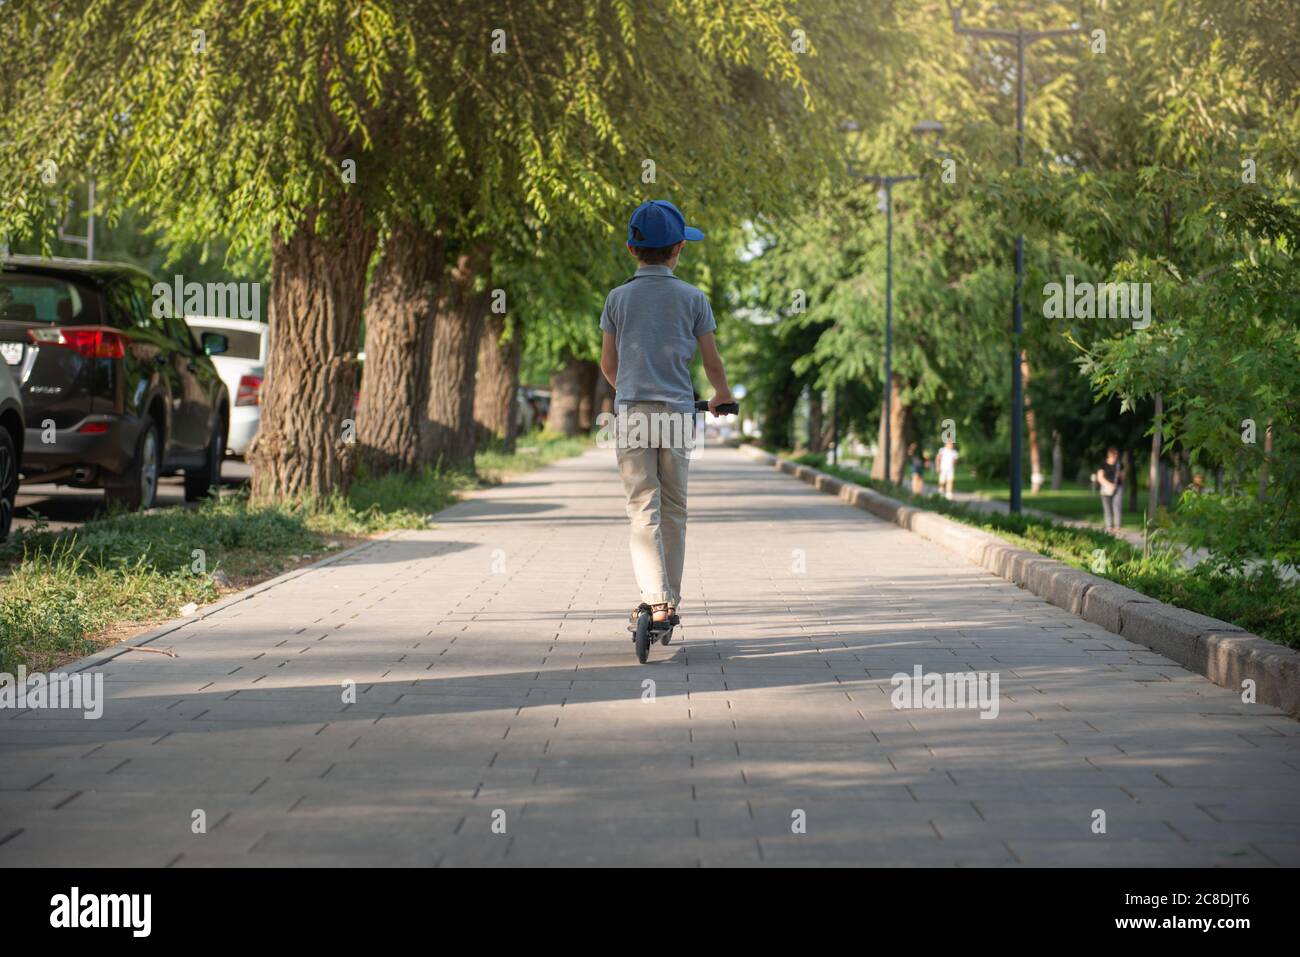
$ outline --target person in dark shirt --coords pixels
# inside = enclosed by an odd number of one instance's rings
[[[917,443],[913,442],[909,445],[908,453],[911,459],[911,489],[914,494],[922,494],[924,490],[923,486],[925,466],[923,455]]]
[[[1099,486],[1103,510],[1104,525],[1107,530],[1118,530],[1122,524],[1122,499],[1124,472],[1120,459],[1119,450],[1112,446],[1107,449],[1105,463],[1094,473]]]

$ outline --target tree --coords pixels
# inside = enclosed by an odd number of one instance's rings
[[[416,290],[428,289],[429,251],[402,251],[409,242],[443,251],[429,343],[430,387],[418,458],[462,467],[472,462],[474,370],[485,296],[496,259],[538,250],[576,226],[615,236],[627,210],[648,192],[708,209],[718,220],[779,205],[790,190],[785,157],[798,150],[808,176],[825,172],[831,117],[818,108],[835,94],[870,80],[871,24],[846,0],[816,0],[795,13],[788,3],[720,6],[708,0],[590,1],[522,6],[498,0],[471,5],[413,0],[363,4],[348,0],[142,0],[125,13],[95,0],[63,0],[40,8],[19,4],[1,29],[6,50],[20,50],[5,97],[1,151],[27,174],[0,210],[0,234],[37,235],[50,225],[34,156],[46,156],[62,169],[95,170],[121,205],[134,204],[180,241],[227,234],[236,249],[270,250],[274,324],[260,438],[252,451],[257,496],[324,495],[347,486],[355,453],[352,405],[360,318],[371,254],[383,241],[370,324],[372,370],[396,370],[427,332]],[[420,364],[400,374],[374,373],[362,382],[361,443],[375,468],[411,466],[403,444],[413,428],[407,400],[424,376]]]
[[[111,188],[112,203],[134,206],[160,223],[177,244],[217,235],[228,237],[235,251],[270,248],[273,331],[263,401],[262,424],[249,458],[255,464],[254,493],[262,499],[298,494],[317,498],[346,488],[354,457],[352,407],[365,276],[377,234],[372,216],[384,185],[371,136],[394,60],[416,12],[410,4],[372,5],[306,0],[142,0],[128,9],[91,0],[64,0],[38,8],[24,6],[2,19],[5,50],[35,45],[39,52],[30,72],[16,78],[0,122],[0,149],[25,172],[3,210],[0,232],[32,234],[44,225],[33,212],[46,196],[29,157],[44,156],[63,170],[90,170]]]
[[[881,83],[890,96],[840,104],[855,130],[842,138],[852,170],[826,192],[809,191],[800,217],[757,222],[758,257],[754,259],[755,280],[749,300],[765,322],[794,323],[815,330],[814,345],[792,365],[794,374],[809,375],[812,388],[849,392],[868,380],[876,397],[891,393],[894,481],[901,479],[910,432],[935,440],[947,419],[967,439],[994,388],[1006,379],[1005,349],[1010,343],[1011,233],[987,216],[980,203],[979,184],[1014,163],[1014,112],[1008,113],[1007,60],[995,50],[969,50],[953,36],[946,12],[936,3],[918,2],[895,6],[886,45],[893,53],[880,59]],[[893,382],[884,383],[885,219],[873,185],[861,181],[868,174],[902,174],[920,172],[920,181],[899,183],[893,190],[894,221]],[[1059,120],[1069,87],[1056,76],[1078,53],[1052,48],[1044,60],[1046,81],[1030,82],[1034,106],[1027,118],[1030,141],[1047,140]],[[940,119],[946,127],[941,142],[918,143],[911,131],[918,120]],[[869,422],[883,441],[882,410],[873,410]],[[1058,14],[1064,4],[1029,12],[1030,19]],[[772,373],[782,379],[781,354],[775,353]],[[883,456],[876,457],[875,472],[883,478]],[[783,415],[794,405],[788,397],[779,407]],[[1045,250],[1030,250],[1032,258],[1045,258]]]
[[[787,5],[720,7],[711,2],[644,0],[622,5],[591,1],[534,6],[490,2],[451,11],[437,4],[418,45],[426,75],[447,73],[456,79],[442,100],[415,101],[405,115],[399,149],[414,162],[432,149],[438,154],[425,183],[430,199],[414,217],[445,245],[448,264],[434,311],[429,388],[421,457],[468,469],[479,430],[474,421],[475,363],[489,285],[537,298],[511,278],[506,262],[517,262],[553,244],[576,241],[587,246],[621,231],[622,220],[648,187],[656,195],[667,189],[683,202],[707,196],[710,213],[719,219],[779,199],[787,176],[779,153],[797,142],[815,172],[827,124],[816,108],[823,92],[843,85],[836,71],[804,64],[822,49],[836,67],[859,55],[835,36],[835,27],[849,20],[849,6],[837,0],[821,0],[796,14]],[[382,393],[388,380],[376,380],[362,405],[390,411],[398,404]],[[383,348],[410,351],[411,341],[375,334]],[[810,44],[791,44],[792,32],[824,37]],[[420,324],[388,320],[399,330],[416,330]],[[396,232],[395,241],[431,241]],[[756,151],[751,144],[762,138],[771,148]],[[511,368],[509,355],[496,368]],[[510,391],[497,387],[497,402]]]
[[[1109,280],[1149,291],[1150,313],[1137,321],[1063,323],[1098,396],[1118,398],[1126,410],[1151,400],[1159,410],[1152,425],[1153,475],[1161,446],[1190,454],[1192,464],[1224,471],[1223,494],[1185,493],[1172,530],[1187,543],[1211,549],[1218,561],[1239,566],[1258,557],[1294,565],[1300,557],[1295,387],[1300,371],[1300,318],[1293,292],[1300,284],[1294,252],[1300,240],[1293,144],[1298,139],[1295,72],[1285,67],[1274,35],[1297,29],[1275,0],[1236,3],[1200,0],[1180,5],[1134,2],[1119,6],[1105,56],[1090,65],[1086,86],[1109,94],[1082,98],[1069,137],[1057,155],[990,191],[995,207],[1038,231],[1067,237],[1076,253]]]

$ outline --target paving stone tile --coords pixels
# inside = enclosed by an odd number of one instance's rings
[[[620,489],[610,452],[596,450],[453,505],[427,530],[402,532],[185,626],[167,639],[181,657],[124,656],[105,663],[105,717],[46,711],[0,712],[0,866],[758,866],[1300,866],[1300,725],[1041,600],[924,540],[726,449],[712,449],[692,467],[692,510],[681,630],[639,666],[623,626],[635,602]],[[996,673],[999,715],[983,720],[976,708],[894,708],[894,675]],[[1107,834],[1089,831],[1095,808],[1107,811]],[[191,833],[193,810],[207,813],[208,833]],[[505,550],[506,574],[494,574],[494,550]],[[505,834],[492,831],[496,810],[505,812]],[[792,833],[794,812],[802,812],[807,833]],[[355,701],[343,700],[344,681],[355,682]]]

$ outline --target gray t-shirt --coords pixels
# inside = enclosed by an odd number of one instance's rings
[[[618,352],[618,370],[616,380],[616,402],[659,401],[671,403],[680,411],[694,411],[694,388],[689,366],[697,347],[696,338],[716,330],[716,322],[706,295],[694,286],[674,276],[668,267],[660,265],[640,266],[632,279],[611,291],[607,297],[600,321],[601,330],[615,334]]]

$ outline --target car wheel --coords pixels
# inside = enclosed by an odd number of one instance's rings
[[[130,511],[134,511],[151,508],[155,504],[160,467],[161,453],[158,426],[150,421],[138,440],[135,459],[128,470],[105,485],[106,497],[110,505],[118,505]]]
[[[6,429],[0,427],[0,543],[7,539],[12,523],[18,486],[18,460],[17,451],[12,437]]]
[[[224,458],[227,427],[224,415],[217,419],[206,452],[204,466],[199,469],[187,469],[184,476],[185,499],[189,501],[196,501],[210,496],[212,489],[220,484],[220,472]]]

